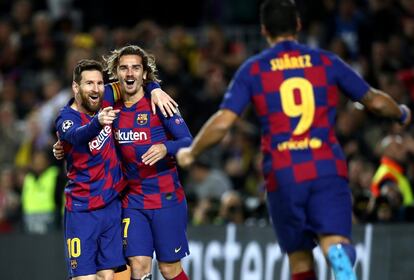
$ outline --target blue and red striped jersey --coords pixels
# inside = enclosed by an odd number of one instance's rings
[[[67,175],[69,180],[65,188],[66,208],[70,211],[89,211],[103,207],[116,198],[126,185],[116,152],[115,144],[111,126],[101,126],[96,115],[93,117],[75,110],[69,106],[75,101],[72,99],[60,112],[55,123],[59,138],[63,144],[67,166]]]
[[[337,56],[329,52],[310,48],[293,41],[283,41],[250,58],[238,70],[229,86],[221,105],[221,109],[228,109],[240,115],[249,103],[253,104],[261,126],[261,148],[264,156],[263,163],[263,172],[266,179],[267,191],[274,191],[278,184],[298,183],[324,176],[335,175],[347,177],[347,167],[344,155],[335,135],[335,127],[336,109],[339,99],[339,92],[343,93],[354,101],[360,101],[369,89],[369,85]]]
[[[123,208],[149,209],[154,209],[170,207],[179,203],[185,198],[184,190],[180,182],[174,156],[179,148],[189,146],[192,140],[192,137],[186,124],[181,116],[177,114],[172,117],[165,117],[160,113],[154,115],[151,111],[150,96],[147,94],[131,107],[126,107],[121,100],[114,105],[114,109],[120,109],[119,117],[113,122],[114,133],[117,145],[122,162],[124,173],[128,182],[128,186],[126,189],[126,194],[123,198]],[[141,157],[152,145],[158,143],[164,143],[167,149],[167,155],[162,159],[152,166],[146,165],[142,162]]]

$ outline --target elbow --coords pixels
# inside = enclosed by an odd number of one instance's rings
[[[383,114],[382,113],[386,108],[386,103],[384,102],[380,99],[376,99],[367,106],[369,110],[370,111],[375,114],[379,115]]]
[[[375,114],[380,115],[387,111],[389,106],[390,106],[391,99],[388,95],[381,91],[375,89],[371,89],[368,93],[366,98],[363,103],[367,108],[370,111]]]

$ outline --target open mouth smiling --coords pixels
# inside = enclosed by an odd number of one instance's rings
[[[128,86],[132,86],[134,84],[135,80],[125,80],[125,81]]]

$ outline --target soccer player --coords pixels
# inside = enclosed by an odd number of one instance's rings
[[[178,149],[189,146],[192,140],[189,130],[182,117],[178,113],[171,117],[165,117],[162,113],[151,114],[150,97],[143,87],[144,81],[157,82],[155,59],[138,46],[131,45],[115,50],[105,59],[108,73],[111,77],[118,79],[122,99],[113,106],[120,111],[119,117],[114,121],[113,127],[121,158],[125,176],[128,182],[128,186],[122,200],[124,229],[123,233],[125,253],[131,267],[131,279],[151,279],[151,270],[152,258],[155,251],[160,271],[165,279],[183,280],[188,279],[181,265],[181,259],[189,254],[188,242],[186,234],[187,218],[187,207],[184,191],[179,179],[174,157]]]
[[[64,235],[66,243],[66,255],[70,277],[77,280],[98,279],[113,280],[115,268],[125,265],[122,249],[121,226],[120,222],[121,208],[119,194],[126,185],[116,153],[115,146],[111,125],[119,112],[111,107],[107,107],[100,111],[104,92],[103,67],[101,63],[93,60],[80,60],[74,68],[72,87],[74,96],[60,112],[56,120],[56,128],[65,152],[67,163],[67,174],[69,181],[65,189],[66,201],[64,219]]]
[[[384,92],[371,87],[357,74],[337,56],[327,51],[312,49],[296,41],[300,25],[297,9],[293,1],[287,0],[266,0],[261,6],[260,13],[262,33],[271,47],[247,60],[238,70],[229,86],[219,110],[205,124],[195,138],[191,146],[180,150],[177,155],[178,163],[183,167],[190,165],[199,154],[208,147],[219,142],[248,105],[252,103],[259,119],[262,137],[261,147],[264,157],[262,169],[265,177],[269,210],[280,246],[288,255],[293,280],[316,280],[312,250],[318,243],[332,267],[336,280],[351,280],[356,279],[353,267],[356,255],[351,240],[351,194],[348,186],[346,161],[335,135],[335,124],[336,108],[340,92],[355,101],[359,101],[369,110],[382,116],[393,119],[404,125],[408,125],[411,118],[411,111],[404,105],[399,105]]]
[[[111,125],[118,112],[107,106],[113,104],[119,97],[116,92],[108,89],[117,88],[116,84],[106,84],[104,93],[103,73],[103,66],[98,62],[90,60],[81,60],[74,69],[72,88],[75,96],[61,111],[56,121],[56,126],[60,140],[54,145],[54,154],[59,160],[66,154],[69,182],[65,189],[66,198],[65,217],[65,239],[67,243],[67,256],[69,267],[69,275],[78,279],[109,279],[113,278],[114,267],[125,264],[122,249],[121,224],[121,216],[119,194],[126,183],[123,179],[114,144]],[[176,104],[169,96],[160,89],[158,83],[146,82],[146,89],[151,92],[151,110],[155,111],[155,102],[163,115],[174,113]],[[101,107],[105,107],[102,111],[98,112]]]

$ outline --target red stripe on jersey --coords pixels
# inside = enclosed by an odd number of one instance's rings
[[[275,71],[271,72],[265,72],[261,73],[261,76],[262,86],[265,93],[271,93],[278,92],[281,84],[284,80],[283,72],[279,71]]]
[[[272,192],[276,190],[277,188],[277,183],[274,172],[273,171],[268,174],[265,179],[266,183],[265,183],[267,191],[270,192]]]
[[[327,90],[328,106],[333,107],[337,107],[337,106],[339,102],[339,95],[338,88],[335,86],[329,86],[328,85]]]
[[[124,154],[134,155],[135,153],[135,148],[134,144],[130,144],[132,145],[123,145],[122,149]],[[127,164],[128,163],[133,163],[135,162],[135,158],[131,156],[132,157],[123,157],[122,160],[124,162]]]
[[[332,65],[332,61],[325,55],[321,55],[321,59],[322,63],[326,66],[330,66]]]
[[[185,193],[183,188],[181,187],[175,190],[178,202],[181,202],[185,197]]]
[[[256,111],[259,117],[264,116],[268,114],[268,111],[267,102],[264,95],[262,94],[258,94],[260,95],[256,95],[252,96],[253,103],[254,105],[257,109]]]
[[[159,194],[146,194],[144,197],[144,209],[157,209],[162,207],[161,195]]]
[[[326,86],[327,84],[327,79],[326,74],[325,67],[321,66],[312,66],[314,67],[304,69],[304,73],[305,73],[304,77],[311,83],[313,87],[317,87]]]
[[[304,162],[306,163],[297,164],[293,165],[293,169],[294,175],[296,182],[302,182],[304,181],[313,179],[317,177],[317,171],[314,162]]]
[[[158,118],[150,118],[150,127],[154,127],[153,128],[155,127],[162,126],[161,120]]]
[[[89,199],[89,203],[88,207],[91,211],[91,209],[96,209],[98,206],[105,205],[104,201],[102,197],[103,196],[93,196],[95,197],[90,197]]]
[[[330,144],[337,143],[338,143],[338,141],[336,137],[335,129],[332,127],[329,131],[328,140]]]
[[[65,196],[66,201],[65,206],[70,212],[72,209],[72,203],[73,203],[71,195],[68,193],[66,193]]]
[[[158,177],[158,181],[159,187],[161,193],[170,193],[174,191],[175,187],[174,185],[174,181],[171,175],[169,174],[165,175],[163,175]]]
[[[74,194],[78,197],[89,197],[90,193],[90,182],[85,183],[81,182],[77,182],[77,183],[73,188],[71,192],[72,193]]]
[[[276,170],[289,167],[292,165],[292,161],[291,154],[289,150],[279,151],[275,150],[277,151],[272,151],[272,156],[273,160],[272,163],[272,167]],[[277,148],[278,147],[274,148],[277,149]]]
[[[113,182],[113,177],[111,173],[109,172],[108,172],[103,175],[106,181],[109,182]],[[112,184],[105,184],[103,189],[105,190],[108,189],[112,188],[119,189],[119,183],[117,186]]]
[[[130,179],[128,182],[129,187],[128,189],[128,193],[131,194],[135,195],[139,195],[143,194],[142,186],[141,181],[142,180],[136,179]]]
[[[330,126],[329,121],[328,111],[328,107],[324,106],[325,107],[316,107],[314,119],[314,127],[326,128]]]
[[[271,113],[269,114],[270,132],[272,134],[286,133],[290,133],[292,129],[291,130],[290,120],[288,116],[282,112],[277,112],[275,113]]]
[[[157,176],[158,175],[158,171],[157,170],[156,165],[150,166],[143,164],[138,166],[140,178],[144,179],[147,178],[152,178]]]
[[[336,160],[336,165],[339,177],[340,176],[347,177],[348,175],[348,170],[347,166],[346,161],[342,160]]]
[[[331,149],[331,148],[327,143],[323,143],[321,147],[316,149],[313,149],[312,152],[312,156],[314,160],[330,160],[335,157]]]
[[[255,75],[259,74],[260,70],[260,67],[258,62],[254,63],[253,63],[250,69],[250,75]]]

